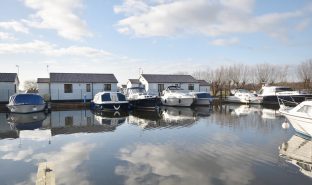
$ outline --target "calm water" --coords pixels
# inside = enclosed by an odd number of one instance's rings
[[[35,184],[38,164],[47,160],[55,165],[56,184],[134,184],[172,184],[176,185],[237,184],[312,184],[311,171],[312,153],[312,141],[296,136],[291,126],[287,130],[281,127],[285,119],[276,111],[255,106],[226,105],[219,107],[215,107],[211,110],[205,107],[193,109],[185,108],[164,108],[159,112],[146,112],[138,111],[127,114],[126,113],[94,114],[88,110],[54,111],[47,115],[40,113],[25,115],[17,115],[0,113],[0,163],[1,169],[0,174],[1,184]]]

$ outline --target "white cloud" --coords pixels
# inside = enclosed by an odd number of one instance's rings
[[[216,39],[211,41],[210,43],[217,46],[221,46],[234,45],[239,44],[240,40],[237,38],[231,38],[227,39]]]
[[[0,40],[16,40],[16,39],[12,34],[4,32],[0,32]]]
[[[280,34],[287,34],[287,24],[292,24],[287,21],[291,19],[308,17],[312,14],[310,9],[304,9],[291,12],[277,13],[269,13],[261,15],[253,15],[254,5],[254,0],[192,0],[194,1],[183,0],[151,1],[144,1],[124,0],[124,3],[114,8],[115,13],[124,13],[126,17],[117,23],[116,27],[119,32],[125,34],[133,34],[137,36],[147,37],[154,36],[172,36],[182,34],[202,34],[208,36],[217,36],[234,33],[243,33],[264,32],[272,36]],[[134,5],[139,5],[138,7]]]
[[[31,149],[28,149],[24,150],[16,151],[5,154],[2,158],[3,159],[17,161],[27,159],[27,161],[29,157],[33,154],[33,150]]]
[[[82,0],[56,0],[52,1],[32,0],[24,0],[25,5],[30,8],[35,10],[37,13],[31,15],[29,20],[23,20],[24,23],[31,27],[42,29],[52,29],[56,30],[59,35],[67,39],[74,40],[80,40],[85,37],[89,37],[93,35],[87,28],[86,22],[80,19],[76,12],[82,8],[83,9]]]
[[[16,32],[28,33],[29,30],[28,29],[23,23],[15,21],[8,21],[6,22],[0,22],[0,28],[8,30],[14,30]]]
[[[35,40],[35,41],[24,43],[0,43],[0,54],[11,54],[26,53],[30,53],[32,54],[37,53],[49,56],[59,57],[60,56],[68,56],[66,55],[73,56],[94,57],[103,57],[112,55],[109,52],[102,50],[84,46],[72,46],[68,47],[60,48],[58,46],[45,41]]]

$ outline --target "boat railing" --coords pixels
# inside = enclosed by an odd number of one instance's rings
[[[298,103],[294,100],[292,96],[288,96],[292,99],[291,100],[287,100],[282,98],[277,95],[277,97],[278,103],[280,107],[287,107],[287,105],[296,105],[300,104]]]

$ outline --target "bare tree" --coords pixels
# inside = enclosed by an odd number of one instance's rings
[[[304,85],[304,88],[310,88],[310,84],[312,76],[312,59],[310,59],[306,61],[299,64],[297,68],[298,78],[303,81]]]
[[[258,83],[270,83],[272,79],[271,80],[272,74],[274,71],[274,70],[270,64],[262,63],[264,64],[257,64],[256,67],[256,74],[255,74],[257,78]]]
[[[38,91],[37,84],[35,80],[26,80],[24,83],[24,90],[26,90],[28,92],[33,93],[37,93]]]

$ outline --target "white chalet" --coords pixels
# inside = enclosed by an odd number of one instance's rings
[[[9,97],[14,94],[18,92],[19,86],[19,79],[17,73],[0,73],[0,102],[5,103],[6,103],[9,101]]]
[[[197,92],[199,91],[199,83],[195,78],[190,75],[181,75],[161,74],[141,74],[139,78],[140,83],[145,87],[145,90],[151,94],[159,95],[161,92],[169,86],[178,86],[185,90]]]
[[[203,80],[198,80],[199,84],[199,91],[202,92],[206,92],[210,93],[210,85],[207,81]]]
[[[103,74],[81,73],[50,73],[49,88],[49,94],[51,101],[81,101],[85,99],[90,101],[96,93],[103,91],[117,91],[117,84],[118,82],[114,74]],[[39,92],[47,92],[44,90],[40,90],[39,88]]]

